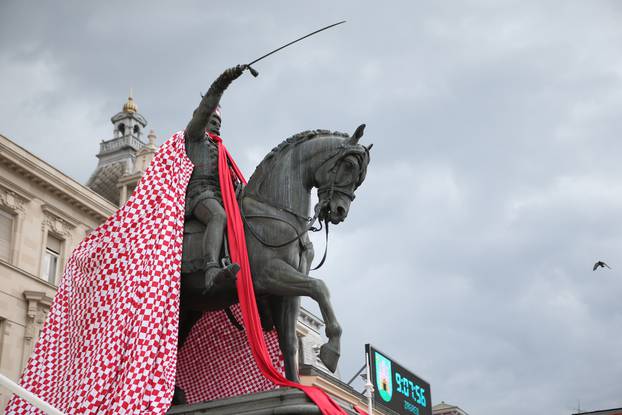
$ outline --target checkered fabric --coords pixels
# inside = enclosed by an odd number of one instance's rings
[[[169,407],[174,388],[176,365],[180,270],[182,247],[185,190],[193,168],[185,153],[183,133],[177,133],[161,147],[127,203],[79,244],[68,261],[47,319],[21,380],[22,386],[67,414],[164,414]],[[15,396],[6,408],[6,414],[42,414],[42,412]]]
[[[178,354],[177,385],[184,391],[188,404],[275,389],[277,387],[261,373],[256,364],[249,346],[245,333],[232,325],[224,311],[206,312],[193,328]],[[284,362],[278,343],[276,331],[263,332],[267,347],[270,354],[272,363],[280,372],[284,371]],[[230,308],[237,321],[242,324],[242,317],[238,304]]]
[[[231,167],[237,177],[244,179],[219,139],[219,172],[228,219],[229,241],[233,258],[243,266],[237,284],[240,306],[232,309],[239,321],[247,325],[246,335],[233,327],[223,312],[206,313],[193,329],[182,350],[177,365],[177,336],[179,313],[179,292],[183,234],[185,192],[193,167],[185,152],[183,132],[179,132],[161,146],[128,202],[79,244],[69,259],[45,324],[20,382],[22,386],[66,414],[166,414],[172,398],[176,376],[191,402],[219,398],[272,389],[277,385],[296,387],[304,391],[318,406],[324,415],[345,415],[344,410],[320,389],[291,382],[283,376],[283,362],[275,332],[263,333],[255,301],[242,224],[232,184],[228,179]],[[44,414],[20,398],[15,396],[6,407],[6,414]]]

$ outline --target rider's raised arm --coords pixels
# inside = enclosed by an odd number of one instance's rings
[[[245,65],[237,65],[237,66],[226,70],[214,81],[207,92],[203,97],[199,105],[194,112],[191,120],[186,128],[186,139],[189,141],[195,141],[203,138],[205,129],[212,113],[217,107],[222,96],[226,88],[230,85],[232,81],[238,78],[243,72],[246,67]]]

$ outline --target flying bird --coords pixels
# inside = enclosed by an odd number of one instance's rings
[[[593,271],[600,267],[606,267],[610,269],[612,269],[606,263],[602,261],[599,261],[595,263],[593,267]]]

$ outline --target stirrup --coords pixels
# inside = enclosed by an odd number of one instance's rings
[[[229,279],[236,279],[236,274],[240,271],[240,266],[235,263],[231,263],[223,268],[219,267],[216,262],[210,262],[206,264],[205,277],[205,286],[202,292],[203,295],[207,293],[214,285],[219,284]]]

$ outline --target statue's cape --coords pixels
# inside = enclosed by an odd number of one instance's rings
[[[345,414],[322,390],[287,381],[282,374],[282,361],[275,332],[263,333],[255,301],[242,223],[231,179],[232,174],[244,179],[223,145],[219,144],[219,172],[224,205],[228,218],[228,238],[232,260],[242,265],[237,282],[240,305],[233,310],[244,322],[246,336],[231,325],[222,312],[208,313],[196,324],[177,357],[180,274],[183,234],[185,192],[193,167],[185,152],[184,135],[180,131],[161,146],[127,203],[91,233],[77,246],[68,260],[49,314],[20,382],[22,386],[66,414],[165,414],[170,405],[176,378],[193,402],[272,389],[275,385],[301,388],[319,406],[324,414]],[[13,397],[6,409],[6,414],[43,414],[21,398]],[[209,371],[202,373],[200,368],[209,366]]]

